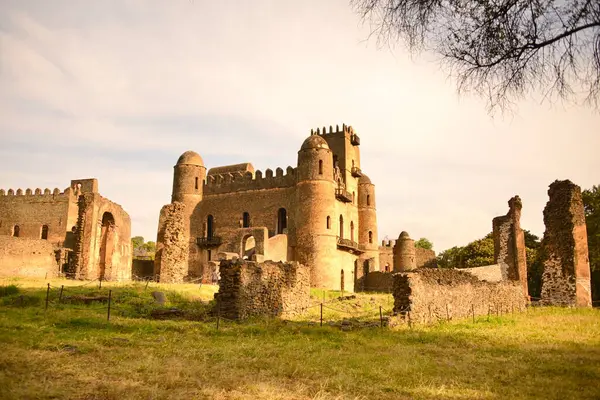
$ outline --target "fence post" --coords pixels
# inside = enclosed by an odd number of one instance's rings
[[[100,277],[99,282],[99,289],[103,288],[102,287],[102,277]]]
[[[217,314],[216,329],[219,330],[220,320],[220,312],[221,304],[220,299],[217,299]]]
[[[475,323],[475,315],[474,308],[474,304],[472,304],[471,307],[472,315],[473,323]]]
[[[322,328],[323,324],[323,303],[321,303],[320,306],[320,325]]]
[[[382,307],[380,304],[379,308],[380,318],[380,327],[383,328],[383,320],[382,311]]]
[[[147,290],[149,283],[150,280],[148,278],[146,281],[145,289],[143,290]]]
[[[411,314],[409,310],[407,314],[408,318],[408,323],[409,329],[412,329],[412,325]]]
[[[62,298],[64,287],[64,285],[61,285],[61,287],[59,295],[59,303],[62,302]]]
[[[431,303],[429,303],[428,305],[429,317],[429,321],[428,321],[431,325],[432,316],[431,307]]]
[[[109,290],[108,300],[107,317],[107,321],[111,320],[110,319],[111,302],[111,298],[112,290]]]
[[[20,303],[21,307],[24,307],[24,296],[22,295],[18,296],[20,297]]]
[[[49,309],[48,308],[49,295],[50,287],[50,283],[48,283],[47,286],[47,290],[45,302],[45,310]]]
[[[489,302],[488,304],[488,315],[487,319],[489,323],[490,318],[491,308]]]
[[[446,303],[446,307],[447,321],[449,322],[450,319],[449,314],[448,303]]]

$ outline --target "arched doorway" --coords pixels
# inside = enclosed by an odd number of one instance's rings
[[[48,238],[48,233],[49,229],[48,225],[43,225],[41,229],[41,239],[43,240],[47,240]]]
[[[285,208],[281,208],[278,210],[277,217],[277,234],[283,234],[285,229],[287,229],[287,212]]]
[[[251,235],[247,235],[242,239],[240,256],[242,259],[246,259],[251,260],[256,251],[256,242],[255,238]]]
[[[105,212],[102,218],[102,222],[100,238],[100,247],[99,262],[98,279],[104,280],[108,274],[109,276],[112,265],[112,258],[114,247],[115,223],[113,215],[109,212]]]

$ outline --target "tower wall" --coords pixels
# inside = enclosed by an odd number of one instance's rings
[[[379,268],[379,256],[378,237],[375,192],[375,186],[372,184],[359,179],[358,192],[358,212],[359,230],[358,241],[363,247],[365,251],[360,257],[361,262],[364,266],[365,261],[370,260],[370,265],[369,272]]]
[[[416,252],[415,247],[414,240],[410,238],[406,232],[402,232],[399,237],[394,247],[394,272],[401,272],[410,271],[416,269]]]

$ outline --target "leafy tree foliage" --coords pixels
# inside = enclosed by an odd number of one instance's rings
[[[455,246],[451,248],[444,251],[438,254],[437,261],[438,268],[459,268],[461,261],[461,252],[463,247]]]
[[[592,273],[592,295],[594,301],[600,301],[600,185],[599,185],[583,191],[582,194],[586,219],[588,243],[590,265]]]
[[[543,269],[541,258],[541,242],[539,237],[533,234],[529,230],[524,230],[525,241],[528,285],[529,295],[534,298],[539,298],[541,294],[541,280]]]
[[[461,252],[461,263],[460,268],[468,268],[484,266],[494,264],[494,243],[491,232],[483,238],[473,241],[464,247]]]
[[[156,245],[154,241],[144,242],[144,237],[136,236],[131,238],[133,253],[134,258],[148,258],[154,259],[156,249]]]
[[[389,43],[398,40],[405,43],[411,51],[427,50],[441,55],[442,61],[457,78],[459,92],[473,90],[487,99],[491,111],[497,107],[504,108],[514,98],[521,97],[528,92],[539,88],[546,96],[556,95],[560,98],[574,100],[578,93],[585,92],[587,103],[597,107],[600,94],[600,0],[488,0],[470,1],[448,0],[352,0],[353,7],[372,25],[372,34],[377,35],[379,43]]]
[[[424,248],[422,249],[432,250],[433,248],[433,243],[429,240],[426,238],[420,238],[419,240],[415,241],[415,247]]]

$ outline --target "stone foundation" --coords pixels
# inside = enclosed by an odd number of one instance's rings
[[[394,313],[399,316],[395,318],[403,323],[409,320],[413,323],[431,323],[440,320],[451,320],[472,317],[473,313],[479,315],[506,313],[525,309],[527,302],[526,298],[523,294],[520,282],[507,281],[495,283],[480,281],[474,276],[466,272],[450,269],[421,269],[414,272],[394,274],[393,294],[394,298]]]
[[[541,295],[541,303],[546,305],[577,306],[591,307],[591,290],[590,267],[588,255],[587,235],[584,210],[580,187],[567,180],[553,182],[548,189],[549,200],[544,210],[544,221],[546,228],[542,242],[542,253],[543,267]]]
[[[215,296],[220,315],[225,318],[233,320],[240,320],[252,317],[286,317],[303,312],[310,304],[310,272],[308,268],[296,263],[271,262],[259,263],[237,260],[225,260],[220,263],[219,270],[220,274],[219,291]]]

